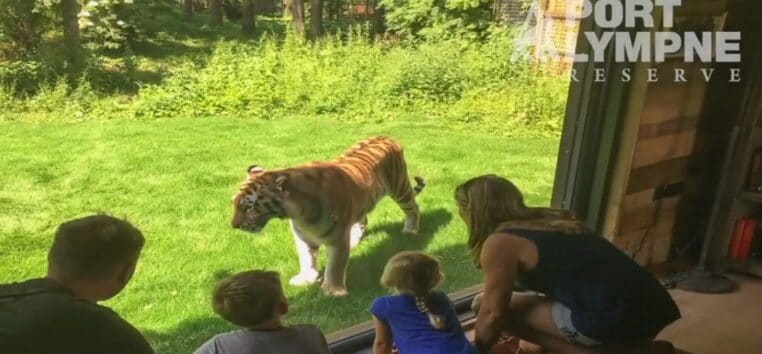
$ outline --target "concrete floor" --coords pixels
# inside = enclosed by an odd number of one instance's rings
[[[692,293],[679,290],[670,290],[671,294],[680,307],[682,318],[674,323],[663,331],[659,338],[671,341],[676,347],[694,354],[762,354],[762,279],[739,276],[732,277],[740,283],[740,290],[729,294],[712,295]]]

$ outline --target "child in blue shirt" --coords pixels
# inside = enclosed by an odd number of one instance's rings
[[[466,337],[450,301],[444,293],[435,289],[443,279],[438,261],[433,257],[421,252],[407,251],[396,254],[387,262],[380,283],[392,291],[393,295],[377,297],[370,308],[375,321],[376,335],[373,354],[391,354],[393,342],[400,354],[478,354]]]

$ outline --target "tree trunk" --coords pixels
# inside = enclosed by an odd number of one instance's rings
[[[194,12],[194,0],[183,0],[183,8],[184,14],[188,17],[192,17]]]
[[[80,11],[80,6],[76,0],[61,0],[60,5],[60,9],[63,26],[64,39],[69,56],[69,59],[75,68],[79,66],[82,52],[79,29],[78,18],[78,14]]]
[[[299,35],[304,35],[304,0],[292,0],[292,7],[291,7],[293,19],[294,27],[296,31]]]
[[[323,5],[323,0],[311,0],[310,23],[310,35],[312,39],[317,39],[322,33],[322,27]]]
[[[246,34],[253,34],[255,31],[255,24],[256,18],[255,20],[254,5],[254,0],[242,0],[242,31]]]
[[[373,34],[376,36],[382,36],[386,31],[386,27],[385,10],[377,1],[376,4],[373,15]]]
[[[223,21],[222,16],[222,0],[212,0],[209,2],[210,8],[210,14],[211,16],[210,21],[210,25],[215,26],[222,26]]]

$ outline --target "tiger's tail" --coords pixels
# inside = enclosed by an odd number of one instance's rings
[[[426,183],[425,179],[419,176],[414,176],[413,179],[415,180],[416,184],[413,188],[414,194],[416,195],[420,194],[426,185]]]

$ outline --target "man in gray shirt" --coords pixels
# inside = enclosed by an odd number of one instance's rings
[[[283,317],[288,311],[288,301],[283,293],[278,273],[269,271],[255,270],[236,274],[223,280],[215,287],[212,298],[213,309],[218,315],[243,329],[217,335],[210,339],[193,353],[196,354],[330,354],[323,332],[313,325],[302,325],[288,326],[284,324]]]

